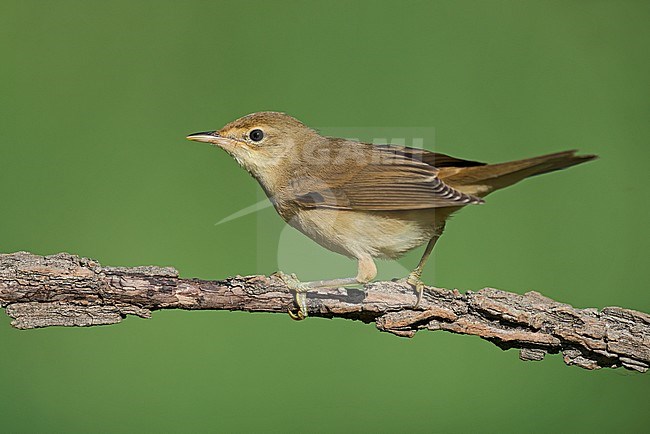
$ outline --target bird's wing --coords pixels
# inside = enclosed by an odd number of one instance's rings
[[[341,165],[332,164],[320,171],[321,176],[309,175],[293,178],[283,193],[284,199],[289,199],[301,208],[324,208],[373,211],[391,211],[463,206],[469,204],[482,203],[483,199],[465,194],[447,185],[437,177],[438,170],[425,162],[410,158],[401,152],[395,152],[396,147],[388,148],[376,147],[378,154],[374,154],[367,164]]]
[[[404,146],[390,145],[376,145],[375,147],[383,152],[402,156],[409,159],[420,161],[437,168],[450,167],[464,167],[483,166],[487,164],[480,162],[470,160],[466,160],[450,156],[445,154],[433,152],[425,149],[413,148]]]

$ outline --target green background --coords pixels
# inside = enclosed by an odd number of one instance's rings
[[[622,306],[649,312],[648,269],[648,158],[650,154],[650,63],[648,59],[650,5],[647,1],[268,2],[4,1],[0,5],[0,252],[28,251],[44,255],[65,251],[95,258],[107,265],[173,265],[186,277],[214,279],[236,274],[271,273],[280,265],[306,279],[354,275],[355,264],[286,229],[271,207],[216,226],[217,221],[260,200],[260,187],[222,151],[184,140],[186,133],[218,128],[241,115],[260,110],[282,110],[329,135],[353,130],[372,140],[373,130],[436,131],[425,146],[461,157],[494,162],[574,148],[601,155],[598,161],[563,172],[536,178],[490,197],[487,205],[465,210],[450,222],[423,280],[464,290],[491,286],[520,293],[533,289],[578,307]],[[505,352],[475,337],[423,332],[410,341],[378,332],[373,326],[342,320],[310,319],[299,324],[282,315],[217,312],[162,311],[149,320],[129,318],[117,326],[15,331],[4,314],[0,319],[0,430],[4,432],[398,432],[550,432],[647,432],[650,420],[650,376],[619,370],[588,371],[564,365],[558,354],[536,363],[521,363],[516,351]],[[396,264],[380,263],[381,276],[416,265],[420,249]]]

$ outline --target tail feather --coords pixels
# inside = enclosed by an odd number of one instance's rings
[[[464,193],[482,197],[494,191],[514,184],[526,178],[566,168],[595,159],[597,155],[574,155],[578,151],[572,150],[504,163],[481,166],[458,168],[445,168],[441,169],[439,176],[446,184]]]

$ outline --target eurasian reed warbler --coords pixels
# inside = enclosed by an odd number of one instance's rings
[[[364,284],[375,278],[377,271],[373,258],[394,259],[423,244],[428,243],[419,264],[405,279],[417,292],[416,306],[420,303],[424,286],[421,277],[424,266],[450,215],[468,205],[483,204],[483,198],[494,191],[511,185],[529,177],[562,169],[595,159],[595,155],[576,155],[574,150],[496,164],[489,164],[457,158],[426,150],[394,145],[377,145],[339,138],[324,137],[291,116],[276,112],[259,112],[242,117],[215,131],[195,133],[186,137],[190,140],[211,143],[226,151],[257,180],[281,217],[289,224],[325,248],[358,260],[358,274],[354,277],[300,283],[294,276],[282,275],[286,283],[296,294],[297,312],[288,311],[294,319],[302,319],[307,316],[306,293],[309,289]]]

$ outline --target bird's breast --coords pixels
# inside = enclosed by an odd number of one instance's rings
[[[347,256],[356,258],[367,256],[378,258],[394,259],[428,241],[433,234],[435,224],[444,214],[444,210],[425,210],[378,212],[315,208],[294,210],[286,215],[290,217],[285,219],[288,223],[327,249]]]

